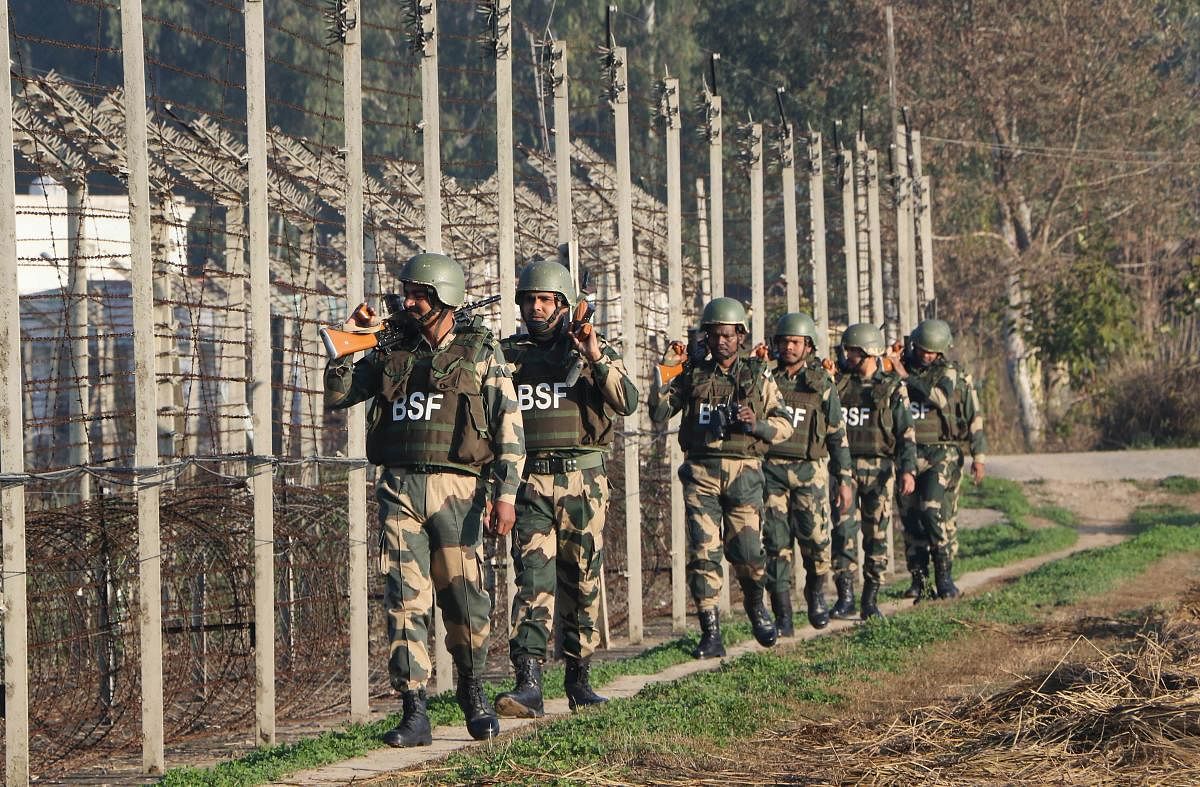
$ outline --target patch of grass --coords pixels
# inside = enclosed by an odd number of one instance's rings
[[[1078,520],[1072,512],[1064,508],[1048,505],[1035,508],[1030,505],[1019,484],[1010,480],[987,477],[979,486],[966,483],[959,507],[999,509],[1004,515],[1005,521],[979,528],[959,531],[959,553],[954,565],[956,575],[996,567],[1070,547],[1079,538],[1074,526]],[[885,588],[882,594],[888,598],[900,598],[908,584],[908,578],[902,578]],[[1031,514],[1056,523],[1050,527],[1033,528],[1028,524]],[[904,573],[903,557],[899,555],[897,573]]]
[[[921,649],[962,635],[968,622],[1021,623],[1036,620],[1043,612],[1108,590],[1141,573],[1158,560],[1169,555],[1200,550],[1200,517],[1188,525],[1156,525],[1128,542],[1107,548],[1091,550],[1045,565],[1000,590],[954,604],[930,604],[884,621],[873,621],[845,634],[805,642],[792,649],[760,652],[731,661],[717,671],[649,687],[631,700],[616,700],[582,714],[540,725],[535,734],[451,755],[447,770],[424,777],[428,780],[452,783],[483,781],[520,772],[536,774],[531,783],[576,783],[595,780],[599,771],[618,779],[637,776],[620,765],[648,752],[684,754],[702,747],[714,747],[750,737],[779,719],[796,717],[795,703],[836,703],[838,686],[902,669],[921,658]]]
[[[488,781],[502,774],[508,781],[513,773],[536,773],[529,782],[576,783],[595,780],[599,773],[619,780],[637,776],[618,763],[628,763],[649,752],[683,755],[700,747],[726,745],[752,736],[781,719],[795,719],[797,702],[836,703],[840,686],[910,666],[925,648],[960,637],[969,623],[1028,623],[1052,608],[1072,603],[1115,587],[1170,554],[1200,551],[1200,527],[1159,524],[1121,545],[1083,552],[1045,565],[1000,590],[950,605],[933,603],[884,621],[872,621],[840,636],[818,638],[788,650],[765,650],[727,663],[718,671],[649,687],[634,698],[613,701],[586,713],[540,725],[536,734],[510,740],[501,745],[458,752],[447,761],[448,769],[425,779],[440,782]]]
[[[1196,478],[1179,475],[1174,475],[1165,478],[1158,482],[1158,486],[1165,491],[1176,494],[1193,494],[1200,493],[1200,478]]]
[[[262,784],[298,771],[352,758],[381,747],[380,736],[399,722],[398,714],[368,725],[352,725],[301,742],[260,749],[240,759],[205,768],[171,768],[161,782],[168,785],[206,785],[225,787]],[[960,555],[955,568],[960,573],[1000,565],[1069,546],[1075,539],[1075,531],[1065,527],[1031,529],[1025,522],[1032,510],[1017,483],[988,477],[980,487],[969,484],[965,487],[964,506],[996,508],[1004,512],[1009,521],[980,529],[960,532]],[[690,653],[698,641],[695,633],[648,650],[632,658],[592,663],[592,682],[599,687],[622,675],[655,674],[673,665],[691,661]],[[451,692],[430,697],[428,709],[433,725],[462,725],[464,719]],[[545,670],[543,683],[545,698],[562,697],[563,668],[555,665]],[[723,622],[721,636],[728,647],[752,637],[746,622]],[[490,697],[511,688],[511,682],[487,686]],[[903,586],[884,592],[898,596]],[[805,691],[819,688],[810,685]]]

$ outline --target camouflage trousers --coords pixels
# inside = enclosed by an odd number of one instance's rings
[[[763,464],[766,501],[763,522],[763,543],[767,555],[765,587],[771,593],[789,593],[792,584],[794,555],[793,542],[799,542],[801,556],[806,563],[812,563],[815,576],[823,576],[829,572],[831,559],[830,546],[830,514],[828,458],[813,461],[768,459]]]
[[[957,506],[957,490],[962,480],[963,452],[958,446],[950,444],[933,444],[917,446],[917,472],[915,493],[900,501],[900,510],[905,536],[906,563],[909,571],[927,570],[928,556],[932,550],[949,547],[956,543],[950,524],[956,512],[953,506]]]
[[[851,509],[839,513],[839,520],[832,533],[832,561],[835,574],[855,572],[857,568],[856,539],[861,526],[864,558],[863,576],[879,582],[888,566],[887,541],[895,483],[894,461],[887,457],[854,457],[853,461]]]
[[[945,507],[947,511],[945,526],[946,534],[950,549],[951,557],[957,557],[959,546],[957,535],[957,518],[959,510],[960,493],[965,477],[963,471],[964,461],[959,461],[957,478],[954,484],[947,490],[945,498]]]
[[[376,489],[381,527],[380,571],[385,575],[385,604],[389,643],[389,675],[392,686],[399,691],[421,689],[433,672],[428,641],[434,595],[442,614],[446,645],[461,676],[483,676],[486,664],[486,642],[490,632],[491,600],[482,585],[481,568],[482,515],[485,507],[485,489],[477,477],[455,473],[408,473],[402,468],[382,467]]]
[[[555,474],[530,474],[517,493],[517,518],[513,550],[517,589],[511,613],[510,655],[546,659],[551,628],[556,616],[556,590],[558,599],[557,617],[562,629],[564,655],[580,659],[589,658],[599,645],[600,581],[603,565],[603,530],[609,495],[608,480],[604,466]]]
[[[720,560],[723,551],[737,577],[762,582],[765,572],[766,558],[761,535],[761,513],[764,497],[764,482],[760,459],[707,458],[685,461],[677,472],[683,486],[687,535],[687,576],[689,588],[698,610],[717,609],[723,580]]]

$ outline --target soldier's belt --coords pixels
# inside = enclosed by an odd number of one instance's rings
[[[445,465],[427,464],[404,464],[388,466],[395,471],[400,471],[406,474],[412,475],[419,474],[440,474],[445,473],[472,476],[478,476],[478,473],[459,467]]]
[[[604,455],[597,452],[571,457],[527,458],[524,468],[525,475],[538,474],[558,474],[599,467],[604,465]]]

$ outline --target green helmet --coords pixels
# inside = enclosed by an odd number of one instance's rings
[[[569,305],[575,301],[576,293],[573,278],[569,270],[557,261],[539,260],[529,261],[521,271],[516,290],[518,294],[525,292],[553,292],[559,294]]]
[[[919,324],[913,332],[911,338],[913,346],[925,352],[946,353],[953,345],[953,338],[951,329],[948,323],[939,319],[927,319]]]
[[[404,264],[399,277],[402,282],[425,285],[434,291],[437,297],[444,305],[454,308],[462,305],[465,299],[465,279],[460,263],[442,253],[425,252],[412,257]]]
[[[815,344],[817,337],[817,330],[813,318],[808,314],[800,312],[790,312],[782,315],[777,322],[772,339],[783,336],[809,337]]]
[[[879,356],[885,353],[885,343],[884,338],[879,328],[869,323],[857,323],[849,326],[842,335],[841,347],[845,349],[852,348],[857,348],[872,356]]]
[[[744,332],[749,332],[749,323],[745,308],[741,302],[735,299],[726,297],[719,297],[708,303],[703,310],[700,322],[701,329],[711,325],[726,324],[740,326]]]

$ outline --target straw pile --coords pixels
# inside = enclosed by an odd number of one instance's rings
[[[956,704],[921,708],[888,722],[807,723],[762,743],[755,753],[766,759],[725,769],[716,761],[675,773],[661,783],[721,784],[824,783],[1105,783],[1200,784],[1200,588],[1194,588],[1170,616],[1157,615],[1131,627],[1128,652],[1104,652],[1080,635],[1050,672],[1024,679],[995,694],[967,697]]]

